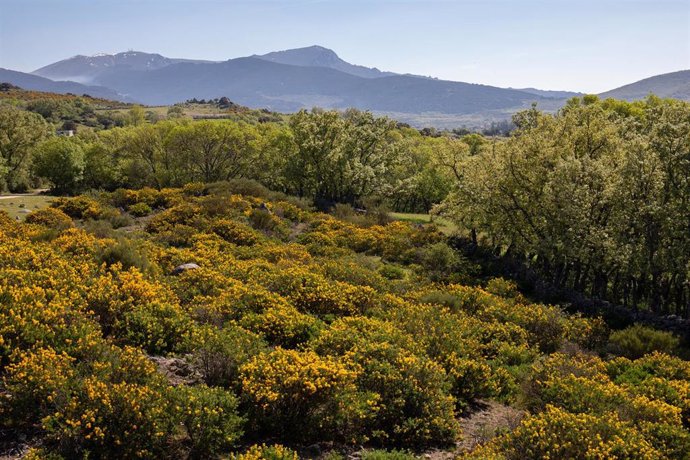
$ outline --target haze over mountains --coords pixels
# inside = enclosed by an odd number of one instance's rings
[[[532,88],[516,89],[442,80],[407,74],[403,75],[348,63],[331,50],[320,46],[307,47],[215,62],[199,60],[170,58],[157,54],[129,51],[113,55],[77,56],[48,65],[29,74],[0,70],[0,79],[29,89],[83,94],[154,105],[171,104],[189,99],[211,99],[225,96],[242,105],[288,112],[315,106],[340,109],[351,107],[370,110],[418,125],[448,126],[477,125],[490,121],[506,119],[514,112],[528,107],[535,102],[543,109],[554,110],[561,106],[564,100],[580,93],[565,91],[551,91]],[[602,96],[635,99],[644,97],[651,92],[663,97],[690,98],[690,71],[681,71],[647,79],[607,92]]]

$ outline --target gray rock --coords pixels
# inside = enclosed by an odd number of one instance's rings
[[[189,270],[197,269],[201,267],[195,263],[186,263],[178,266],[173,269],[172,274],[174,275],[178,275],[183,272]]]

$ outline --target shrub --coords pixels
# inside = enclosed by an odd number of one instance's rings
[[[502,278],[492,278],[487,284],[486,291],[490,293],[501,297],[508,298],[516,298],[519,294],[516,283],[512,281],[506,280]]]
[[[619,331],[612,332],[609,338],[611,351],[617,354],[633,359],[639,358],[647,354],[655,351],[672,354],[677,348],[679,344],[679,339],[669,332],[655,330],[651,328],[637,324]]]
[[[221,329],[207,326],[200,328],[192,348],[191,361],[201,373],[204,380],[208,385],[233,388],[239,390],[241,386],[239,375],[239,368],[255,356],[265,351],[267,347],[264,341],[257,335],[232,324],[228,325]]]
[[[114,243],[103,247],[96,255],[96,259],[98,263],[103,263],[109,267],[117,264],[121,265],[124,269],[136,268],[142,272],[149,272],[152,268],[145,249],[131,240],[122,238],[118,238]]]
[[[259,237],[251,228],[247,226],[229,219],[219,219],[214,222],[212,226],[212,231],[226,241],[242,246],[251,246],[255,244],[259,241]]]
[[[336,414],[342,409],[339,405],[340,398],[345,393],[354,391],[354,383],[357,373],[331,357],[321,357],[311,351],[300,352],[278,348],[271,352],[258,355],[241,368],[243,394],[253,409],[255,420],[262,432],[288,439],[308,439],[315,434],[322,438],[334,436],[335,427],[333,422],[329,423],[323,416]]]
[[[141,202],[128,206],[128,212],[136,217],[143,217],[149,215],[152,211],[151,207],[145,203]]]
[[[318,319],[311,315],[302,313],[291,306],[273,306],[260,313],[251,313],[244,316],[239,322],[246,328],[263,336],[268,343],[272,345],[277,345],[286,348],[295,348],[309,340],[312,336],[316,335],[321,323]]]
[[[72,220],[69,216],[59,209],[53,208],[47,208],[35,211],[27,215],[25,223],[41,225],[52,229],[61,230],[74,226]]]
[[[51,206],[60,210],[69,216],[75,219],[98,219],[103,212],[103,208],[99,202],[91,198],[82,195],[74,198],[59,198],[54,201]]]
[[[347,358],[362,368],[357,380],[357,387],[377,396],[376,412],[369,424],[369,436],[381,442],[418,447],[428,445],[451,443],[455,440],[460,431],[455,418],[455,400],[450,394],[450,382],[442,367],[428,358],[416,355],[385,343],[363,344],[355,348]]]
[[[262,230],[268,232],[273,232],[281,228],[282,222],[279,217],[275,216],[272,212],[267,209],[252,209],[249,215],[249,220],[253,229]]]
[[[230,460],[299,460],[299,456],[295,451],[281,445],[272,445],[268,446],[264,444],[260,445],[253,445],[244,452],[239,454],[232,455]]]
[[[610,415],[594,416],[586,414],[572,414],[549,405],[544,413],[527,418],[511,433],[500,439],[499,443],[507,459],[557,458],[562,459],[617,458],[654,459],[663,458],[662,453],[658,451],[636,430],[628,424],[621,422],[615,414]]]
[[[385,278],[391,280],[400,280],[405,278],[405,270],[395,265],[389,264],[383,264],[379,270],[379,273]]]
[[[192,327],[190,318],[176,305],[158,301],[135,305],[133,309],[124,313],[121,320],[115,324],[113,333],[121,342],[139,347],[151,354],[158,355],[180,350],[183,345],[183,340]]]
[[[181,422],[189,439],[190,448],[189,459],[202,459],[211,458],[220,453],[229,449],[239,440],[243,433],[242,428],[244,421],[237,413],[237,400],[233,394],[220,388],[209,388],[205,386],[178,386],[174,391],[176,404],[179,411]]]
[[[43,419],[42,424],[47,436],[48,445],[64,456],[70,458],[89,456],[100,458],[131,458],[150,457],[165,451],[169,433],[174,433],[175,423],[174,411],[170,407],[164,391],[160,388],[123,382],[117,383],[107,383],[92,377],[85,377],[80,385],[80,389],[60,410]]]
[[[432,281],[456,281],[462,279],[474,270],[471,266],[470,262],[456,251],[443,242],[439,242],[425,247],[420,251],[419,259],[426,272],[430,277]]]
[[[52,348],[43,348],[30,352],[25,352],[16,357],[16,362],[7,367],[3,382],[4,390],[12,397],[0,399],[0,411],[2,418],[0,425],[7,427],[29,427],[38,422],[45,416],[52,413],[65,403],[65,399],[69,397],[75,374],[73,367],[74,359],[63,353],[56,353]]]
[[[411,453],[407,451],[401,450],[393,450],[389,451],[383,450],[366,450],[361,453],[361,459],[364,460],[416,460],[417,457]]]

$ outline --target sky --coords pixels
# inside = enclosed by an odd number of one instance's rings
[[[261,0],[245,1],[223,0],[0,0],[0,67],[27,72],[77,54],[113,53],[130,50],[154,52],[170,57],[221,60],[317,44],[332,49],[346,61],[390,71],[437,77],[443,79],[518,88],[528,87],[598,93],[653,75],[690,68],[690,0],[368,0]]]

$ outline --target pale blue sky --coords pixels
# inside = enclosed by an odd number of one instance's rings
[[[690,68],[690,0],[486,0],[482,1],[422,0],[297,0],[293,1],[149,0],[0,0],[0,67],[29,71],[76,54],[113,53],[130,49],[159,53],[166,56],[218,60],[316,44],[334,49],[346,61],[392,71],[428,75],[444,79],[496,85],[599,92],[656,74]]]

